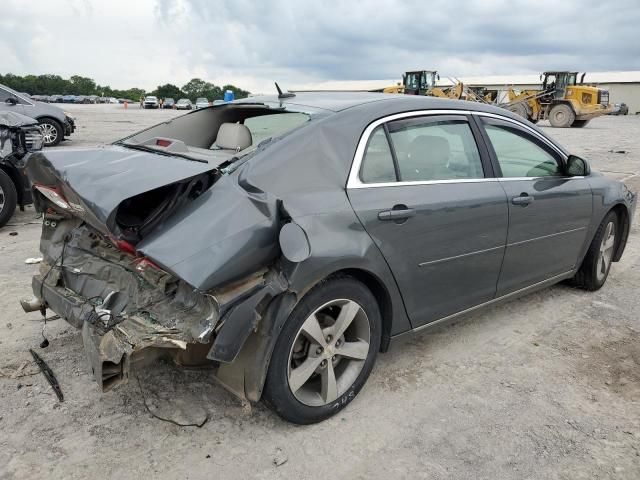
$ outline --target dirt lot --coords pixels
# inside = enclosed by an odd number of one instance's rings
[[[183,478],[287,478],[564,479],[640,479],[640,235],[634,226],[623,261],[614,265],[606,287],[593,294],[560,285],[467,317],[458,324],[408,338],[380,357],[369,382],[354,402],[339,415],[319,425],[304,427],[289,426],[260,404],[249,411],[202,371],[186,371],[161,363],[140,377],[143,394],[136,381],[108,394],[100,394],[87,368],[80,334],[61,320],[50,322],[45,333],[52,344],[39,350],[41,323],[38,314],[25,315],[19,307],[18,298],[30,295],[30,278],[35,268],[24,260],[38,255],[39,222],[33,209],[26,209],[0,231],[0,423],[0,478],[9,478]],[[640,116],[598,118],[584,129],[549,129],[550,133],[578,154],[590,159],[594,168],[623,179],[636,191],[640,190]],[[144,111],[132,106],[74,106],[79,129],[65,147],[83,147],[108,142],[175,114],[171,111]],[[43,376],[29,363],[12,379],[15,370],[31,359],[28,349],[34,347],[55,371],[65,395],[65,402],[59,404]],[[150,416],[143,399],[153,411],[180,421],[210,419],[202,428],[179,427]]]

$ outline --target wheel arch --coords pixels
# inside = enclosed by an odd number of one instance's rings
[[[14,185],[16,191],[17,197],[17,205],[23,205],[24,197],[24,188],[23,181],[19,174],[17,170],[9,165],[5,164],[0,164],[0,169],[10,178]]]
[[[393,305],[390,293],[380,278],[371,272],[360,268],[345,268],[332,273],[318,283],[329,280],[333,278],[346,277],[352,277],[367,287],[374,296],[379,307],[382,323],[382,339],[380,349],[381,352],[387,352],[390,341],[393,319]]]
[[[617,203],[608,210],[607,214],[612,211],[617,215],[619,224],[622,228],[621,234],[618,238],[613,258],[614,263],[620,260],[626,246],[627,241],[630,229],[630,213],[628,207],[623,203]]]

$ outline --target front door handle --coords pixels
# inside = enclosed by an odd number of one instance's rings
[[[528,205],[530,204],[534,201],[534,197],[528,195],[528,194],[524,192],[519,195],[521,196],[513,197],[511,200],[512,204],[517,205],[523,206],[523,207]]]
[[[416,212],[413,208],[409,208],[405,205],[396,205],[393,209],[389,210],[385,210],[378,213],[378,219],[382,221],[394,221],[405,220],[416,215]]]

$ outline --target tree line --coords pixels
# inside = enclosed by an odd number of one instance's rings
[[[234,91],[235,98],[244,98],[248,96],[249,92],[233,85],[218,86],[198,78],[192,79],[181,87],[169,83],[158,86],[155,90],[148,92],[140,88],[132,88],[124,90],[117,89],[97,84],[93,79],[78,75],[74,75],[66,79],[58,75],[49,74],[41,75],[28,75],[22,76],[9,73],[5,75],[0,74],[0,83],[20,92],[25,92],[31,95],[94,95],[108,97],[125,98],[137,101],[141,96],[154,95],[160,98],[173,98],[177,100],[181,98],[188,98],[194,101],[201,96],[211,100],[222,99],[226,90]]]

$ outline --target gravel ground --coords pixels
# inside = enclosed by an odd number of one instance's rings
[[[0,478],[144,478],[161,475],[165,478],[295,478],[556,479],[640,479],[640,238],[634,225],[623,260],[613,266],[607,285],[598,292],[589,293],[560,285],[469,316],[453,325],[406,338],[381,355],[365,389],[341,414],[319,425],[298,428],[282,421],[260,404],[248,410],[212,380],[206,371],[184,371],[164,362],[150,368],[140,379],[105,395],[98,391],[86,363],[80,334],[61,320],[48,323],[49,348],[39,350],[41,324],[38,314],[23,314],[17,300],[30,294],[30,279],[35,267],[24,263],[25,258],[38,256],[39,222],[32,207],[15,215],[10,225],[0,230],[0,400]],[[599,118],[583,129],[551,129],[547,130],[577,154],[590,158],[593,168],[625,180],[633,190],[640,191],[640,116]],[[72,106],[79,128],[64,147],[84,147],[111,141],[175,115],[173,111],[144,111],[136,106]],[[56,373],[66,399],[59,404],[46,381],[32,363],[28,348],[35,348]],[[151,417],[144,400],[154,412],[182,421],[210,420],[201,428],[177,426]]]

